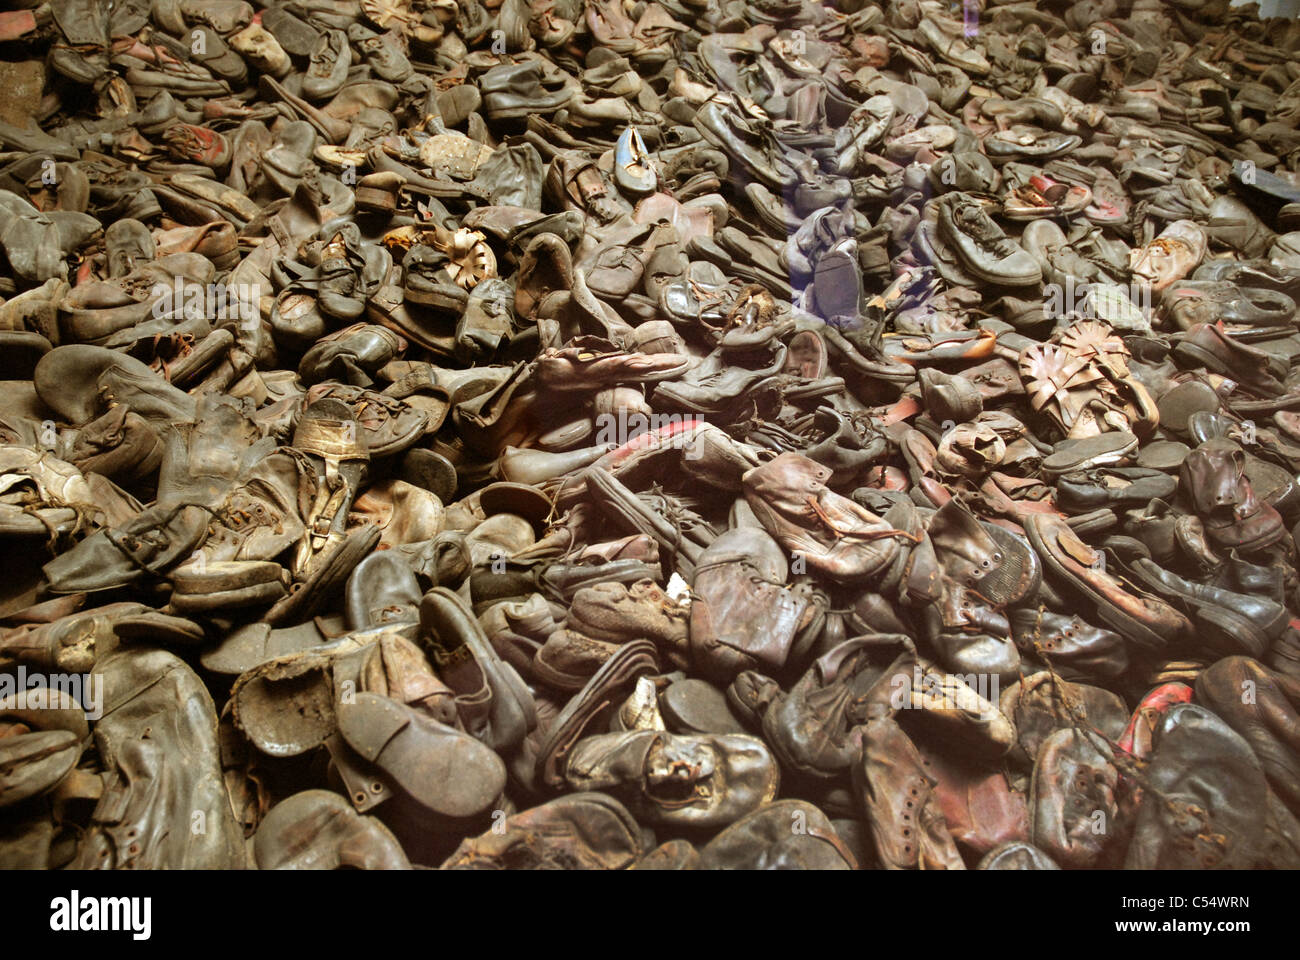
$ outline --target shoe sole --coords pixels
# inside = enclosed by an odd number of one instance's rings
[[[1224,656],[1244,654],[1260,661],[1268,652],[1270,645],[1268,637],[1246,618],[1220,607],[1205,605],[1196,610],[1196,624],[1203,630],[1202,637],[1211,650]]]
[[[1086,470],[1117,463],[1138,447],[1138,437],[1130,435],[1130,439],[1122,442],[1122,432],[1112,431],[1094,438],[1087,438],[1061,454],[1054,464],[1049,462],[1059,455],[1055,452],[1044,459],[1041,465],[1044,474],[1050,477],[1059,477],[1073,472]],[[1070,453],[1078,453],[1071,458]]]
[[[1189,359],[1196,364],[1204,367],[1209,371],[1225,375],[1229,373],[1227,366],[1211,353],[1194,344],[1183,341],[1174,348],[1173,352],[1176,357]]]

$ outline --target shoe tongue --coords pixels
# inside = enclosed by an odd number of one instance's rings
[[[655,737],[645,755],[645,778],[648,793],[661,803],[672,805],[695,799],[699,792],[696,785],[708,781],[716,771],[716,763],[712,751],[685,738],[669,741],[663,737]]]
[[[909,637],[901,634],[876,634],[844,641],[815,661],[813,667],[817,672],[823,686],[829,686],[842,680],[847,681],[860,672],[881,670],[875,681],[900,674],[910,675],[916,660],[916,651]]]
[[[963,232],[994,252],[999,252],[1008,245],[1008,239],[991,219],[990,220],[976,204],[969,203],[958,206],[954,212],[954,216]]]

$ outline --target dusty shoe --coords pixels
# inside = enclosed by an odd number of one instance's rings
[[[465,840],[442,865],[442,869],[575,869],[606,870],[627,868],[647,850],[642,829],[627,809],[618,801],[603,793],[573,793],[515,814],[482,835]]]
[[[893,561],[901,541],[916,539],[894,528],[859,505],[824,487],[832,471],[798,454],[786,453],[744,475],[745,497],[764,527],[788,549],[805,559],[807,564],[840,581],[861,581],[877,576]]]
[[[359,815],[342,796],[327,790],[307,790],[293,795],[271,809],[261,823],[253,840],[253,859],[259,869],[409,869],[410,865],[396,838],[380,821],[372,817]]]
[[[1145,247],[1133,251],[1131,265],[1132,273],[1137,281],[1150,287],[1152,293],[1160,293],[1174,283],[1192,273],[1205,257],[1207,246],[1206,234],[1203,228],[1190,220],[1178,220],[1168,226],[1158,237]]]
[[[104,716],[96,723],[95,738],[106,770],[104,790],[73,862],[83,869],[122,866],[169,868],[244,868],[246,853],[223,781],[216,712],[210,696],[196,674],[174,655],[163,650],[121,649],[95,665],[104,678]],[[202,811],[207,830],[199,835],[174,830],[182,811],[187,822]]]
[[[391,699],[371,693],[358,693],[352,703],[345,702],[337,708],[338,730],[349,746],[425,809],[442,816],[456,818],[471,817],[488,809],[504,788],[506,773],[504,764],[494,752],[475,739]]]
[[[728,824],[775,798],[780,773],[774,757],[760,739],[745,735],[710,735],[676,736],[650,730],[586,737],[570,753],[565,775],[568,785],[576,791],[599,788],[625,798],[633,809],[653,823],[713,826]]]
[[[642,580],[630,586],[619,584],[601,584],[580,590],[574,595],[566,625],[590,637],[609,640],[649,639],[666,652],[681,652],[686,647],[689,623],[689,613],[651,580]]]

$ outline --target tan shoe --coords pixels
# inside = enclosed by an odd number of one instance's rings
[[[1146,246],[1134,251],[1130,266],[1136,282],[1150,286],[1154,293],[1160,292],[1173,283],[1188,276],[1204,259],[1208,243],[1204,228],[1189,220],[1178,220],[1168,225],[1162,233]]]

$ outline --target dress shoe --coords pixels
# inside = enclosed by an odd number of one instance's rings
[[[1048,572],[1090,602],[1099,620],[1139,645],[1159,649],[1178,637],[1190,635],[1193,626],[1184,616],[1161,600],[1128,592],[1122,584],[1107,573],[1097,559],[1099,554],[1081,540],[1062,520],[1045,514],[1028,516],[1025,528],[1034,547],[1043,561]]]

